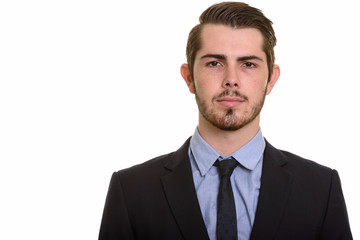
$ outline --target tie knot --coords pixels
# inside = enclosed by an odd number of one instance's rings
[[[238,164],[238,163],[235,159],[231,158],[229,159],[228,159],[220,161],[216,161],[214,165],[217,167],[218,167],[218,169],[220,177],[227,176],[229,176],[230,177],[234,169]]]

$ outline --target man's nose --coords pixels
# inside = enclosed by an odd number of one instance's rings
[[[240,86],[240,80],[239,75],[236,69],[236,67],[228,67],[226,70],[223,82],[223,87],[226,88],[239,88]]]

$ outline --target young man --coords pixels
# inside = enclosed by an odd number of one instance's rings
[[[276,40],[271,21],[258,10],[243,3],[225,2],[210,7],[200,17],[200,24],[194,27],[190,33],[187,46],[187,64],[181,65],[181,73],[191,93],[195,94],[196,101],[199,109],[199,119],[198,126],[193,136],[187,140],[181,148],[175,152],[155,158],[140,165],[114,173],[112,177],[106,202],[99,236],[100,240],[117,239],[192,239],[196,240],[207,239],[293,239],[352,239],[344,200],[338,175],[336,171],[289,153],[276,149],[267,142],[262,135],[259,124],[260,114],[266,95],[270,93],[280,75],[280,69],[274,62],[274,48]]]

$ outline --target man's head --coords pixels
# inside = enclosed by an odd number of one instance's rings
[[[232,131],[240,129],[246,126],[250,126],[254,129],[258,128],[260,112],[264,103],[265,96],[270,93],[278,78],[280,73],[279,67],[274,64],[274,48],[276,40],[270,21],[258,10],[243,3],[226,2],[211,6],[200,16],[200,24],[194,27],[190,33],[187,48],[188,64],[182,64],[181,73],[191,93],[195,94],[199,110],[199,127],[212,125],[221,130]]]
[[[187,61],[189,66],[190,74],[193,79],[194,75],[194,63],[195,57],[202,44],[201,34],[202,30],[206,24],[220,24],[235,28],[254,28],[259,30],[263,37],[263,50],[266,54],[269,73],[269,79],[275,61],[274,48],[276,44],[276,39],[274,31],[272,27],[272,22],[267,18],[263,14],[260,10],[252,7],[245,3],[239,2],[223,2],[211,6],[200,15],[199,20],[200,23],[191,30],[189,34],[186,50]]]

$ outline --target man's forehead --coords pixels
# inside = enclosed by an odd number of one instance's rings
[[[235,28],[227,25],[221,24],[214,24],[210,23],[208,24],[204,24],[201,31],[200,36],[203,43],[204,40],[218,38],[216,39],[234,40],[238,40],[245,39],[251,37],[253,38],[256,37],[262,42],[264,41],[261,31],[256,28],[252,27],[237,27]],[[234,38],[229,39],[228,36],[232,36]]]
[[[263,46],[263,37],[261,33],[258,29],[254,28],[247,27],[233,28],[233,27],[221,24],[205,24],[202,29],[201,34],[201,42],[200,47],[197,53],[205,51],[216,51],[210,53],[225,54],[226,52],[230,53],[233,51],[240,51],[256,52],[260,53],[265,54]]]

